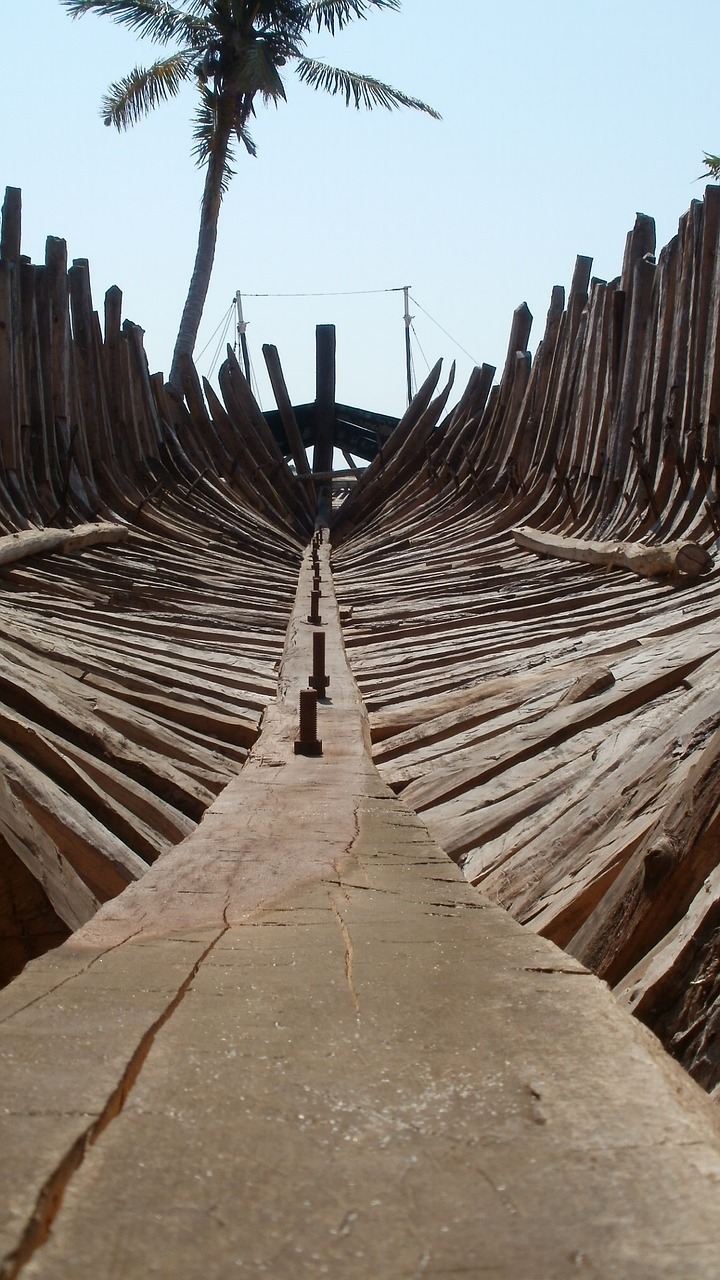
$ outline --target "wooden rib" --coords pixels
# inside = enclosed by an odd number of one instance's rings
[[[437,365],[402,420],[336,512],[333,554],[349,656],[368,707],[378,766],[470,876],[529,926],[588,955],[705,1085],[718,1081],[706,1049],[714,1025],[712,935],[718,919],[715,706],[720,657],[718,572],[706,562],[720,532],[718,319],[720,198],[713,188],[681,219],[677,235],[655,260],[653,220],[639,215],[615,281],[591,280],[591,259],[578,258],[569,290],[553,289],[542,343],[531,360],[527,308],[517,310],[499,383],[489,365],[476,372],[454,409]],[[92,303],[87,263],[68,264],[64,242],[50,239],[42,267],[20,260],[18,196],[9,195],[3,220],[0,307],[7,326],[0,348],[0,531],[30,544],[44,526],[110,523],[129,530],[126,542],[28,559],[0,568],[0,735],[9,770],[0,798],[1,849],[44,885],[54,917],[71,927],[187,830],[245,759],[274,686],[300,555],[314,512],[309,486],[297,483],[232,353],[221,368],[219,395],[185,362],[182,396],[148,371],[140,327],[122,322],[119,290],[106,295],[104,339]],[[583,564],[539,560],[514,544],[512,530],[530,524],[547,550],[554,541],[640,543],[656,565],[666,543],[697,545],[705,575],[676,586]],[[288,404],[281,396],[298,472],[306,470]],[[658,912],[654,873],[670,891]]]

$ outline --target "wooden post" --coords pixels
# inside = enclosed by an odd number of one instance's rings
[[[316,502],[315,490],[311,478],[311,470],[287,389],[277,348],[269,344],[265,344],[262,349],[275,398],[292,457],[298,474],[308,477],[307,494],[314,506]]]
[[[13,340],[14,329],[12,300],[13,296],[12,275],[16,268],[12,262],[4,259],[0,262],[0,443],[3,461],[6,467],[15,470],[21,465],[19,431],[17,416],[18,393]]]
[[[315,445],[313,455],[313,472],[332,472],[335,425],[336,338],[334,325],[317,325],[316,330],[316,395],[314,419],[315,425]],[[331,510],[331,483],[324,482],[317,487],[317,501],[316,524],[323,526],[329,525]]]
[[[408,408],[411,403],[413,398],[412,359],[410,333],[410,326],[413,318],[409,313],[409,290],[410,286],[403,287],[404,305],[405,347],[407,398]]]
[[[83,477],[86,481],[92,476],[91,459],[100,460],[108,454],[100,396],[100,382],[94,362],[93,326],[94,322],[88,260],[75,258],[68,272],[68,284],[73,334],[74,364],[78,421],[75,456],[79,460]]]
[[[504,369],[500,385],[500,394],[501,402],[504,406],[509,399],[517,366],[516,358],[517,352],[527,352],[533,317],[526,303],[521,303],[514,312]]]
[[[46,259],[50,320],[50,340],[51,344],[49,368],[53,415],[55,428],[64,442],[62,449],[62,465],[66,464],[67,444],[70,428],[70,335],[67,269],[67,248],[64,240],[54,237],[48,237],[46,243]]]
[[[21,248],[21,191],[17,188],[8,187],[5,192],[0,227],[0,257],[10,262],[19,263]]]
[[[122,291],[116,286],[111,286],[105,294],[104,305],[104,355],[107,374],[108,404],[112,427],[117,433],[118,425],[125,417],[123,406],[124,399],[121,325],[122,327]]]

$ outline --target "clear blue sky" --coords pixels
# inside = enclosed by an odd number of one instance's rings
[[[720,35],[719,0],[516,0],[511,4],[473,0],[405,0],[401,14],[379,13],[334,40],[314,40],[307,50],[351,69],[368,72],[432,103],[443,115],[442,124],[413,112],[360,114],[287,78],[288,103],[261,111],[253,129],[260,157],[238,156],[238,173],[223,207],[215,270],[197,350],[203,349],[242,288],[252,356],[264,406],[272,403],[263,374],[262,342],[278,345],[291,395],[297,403],[314,396],[314,324],[335,322],[338,330],[338,399],[389,413],[402,412],[404,392],[402,293],[298,299],[254,298],[250,294],[327,293],[412,286],[417,375],[438,358],[458,359],[458,391],[473,365],[423,313],[429,315],[477,360],[502,365],[513,308],[526,300],[535,318],[531,346],[540,340],[552,284],[569,284],[576,253],[593,255],[596,275],[610,279],[621,267],[625,236],[638,209],[656,217],[659,246],[674,234],[680,214],[703,192],[701,153],[720,149],[720,115],[715,68]],[[190,158],[192,88],[123,136],[102,126],[98,103],[107,84],[157,55],[154,47],[95,14],[73,22],[57,0],[5,1],[0,59],[0,180],[23,189],[24,252],[41,262],[48,233],[67,238],[70,256],[89,258],[96,308],[111,283],[123,288],[125,315],[143,326],[151,369],[167,371],[195,248],[202,177]],[[207,373],[218,339],[197,363]]]

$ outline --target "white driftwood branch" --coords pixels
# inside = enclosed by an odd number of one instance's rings
[[[698,544],[689,540],[683,540],[650,546],[638,543],[614,541],[592,541],[557,535],[523,526],[510,530],[517,546],[537,553],[573,561],[609,567],[623,567],[639,575],[649,577],[661,575],[696,577],[712,567],[713,561],[709,553]]]
[[[116,543],[126,540],[129,532],[128,526],[109,522],[80,524],[71,529],[31,529],[0,537],[0,565],[6,565],[33,556],[54,552],[69,554],[95,545]]]

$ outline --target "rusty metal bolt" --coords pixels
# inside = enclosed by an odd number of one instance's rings
[[[319,611],[319,606],[320,594],[319,590],[313,589],[310,594],[311,596],[310,614],[308,616],[308,622],[315,625],[322,625],[322,620]]]
[[[318,696],[315,689],[307,689],[300,692],[299,716],[299,736],[294,743],[294,753],[309,756],[322,756],[322,741],[317,738],[317,706]]]
[[[325,632],[314,632],[312,637],[313,643],[313,661],[312,674],[309,680],[310,686],[317,691],[319,697],[324,697],[330,681],[325,671]]]

